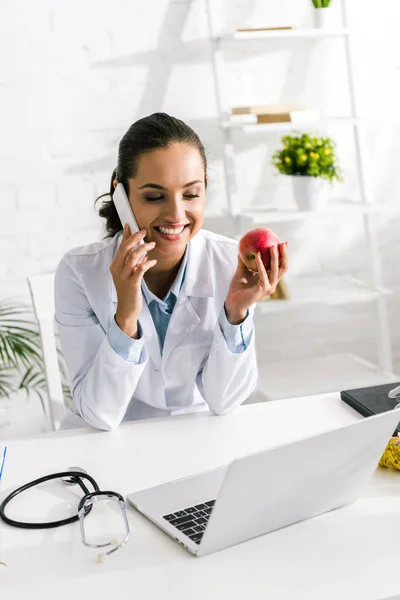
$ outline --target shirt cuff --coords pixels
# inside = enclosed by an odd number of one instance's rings
[[[138,321],[138,338],[134,339],[128,336],[120,329],[115,320],[115,316],[114,315],[108,333],[108,341],[113,350],[123,359],[135,365],[140,364],[144,361],[142,350],[143,350],[144,342],[142,329]]]
[[[248,310],[244,321],[237,325],[230,324],[227,319],[224,306],[219,317],[219,324],[229,350],[233,353],[241,353],[245,351],[250,343],[254,327],[253,321]]]

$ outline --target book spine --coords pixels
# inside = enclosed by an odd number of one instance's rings
[[[284,113],[280,114],[258,114],[257,117],[257,122],[260,123],[276,123],[289,122],[291,121],[290,114],[291,113]]]
[[[341,392],[341,399],[350,406],[358,412],[364,416],[371,416],[375,414],[369,409],[363,405],[361,405],[351,396],[345,392]]]

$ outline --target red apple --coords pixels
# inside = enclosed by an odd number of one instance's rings
[[[275,245],[277,246],[278,254],[278,260],[280,257],[279,244],[281,243],[277,235],[272,231],[266,228],[256,228],[246,233],[239,241],[239,254],[241,259],[248,269],[252,271],[257,271],[256,255],[259,251],[266,270],[270,270],[271,254],[270,248]]]

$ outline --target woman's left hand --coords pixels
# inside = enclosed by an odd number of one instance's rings
[[[271,246],[271,261],[270,268],[267,273],[259,252],[256,256],[257,272],[250,271],[245,265],[239,255],[238,262],[238,266],[232,279],[225,303],[225,310],[228,321],[232,324],[240,324],[246,317],[247,311],[250,306],[266,296],[274,293],[278,283],[288,268],[288,261],[287,242],[279,243],[280,259],[277,246]]]

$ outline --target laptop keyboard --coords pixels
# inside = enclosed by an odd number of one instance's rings
[[[163,518],[186,535],[193,541],[198,544],[199,544],[203,535],[215,502],[215,500],[211,500],[206,502],[180,510],[170,514],[164,515]]]

